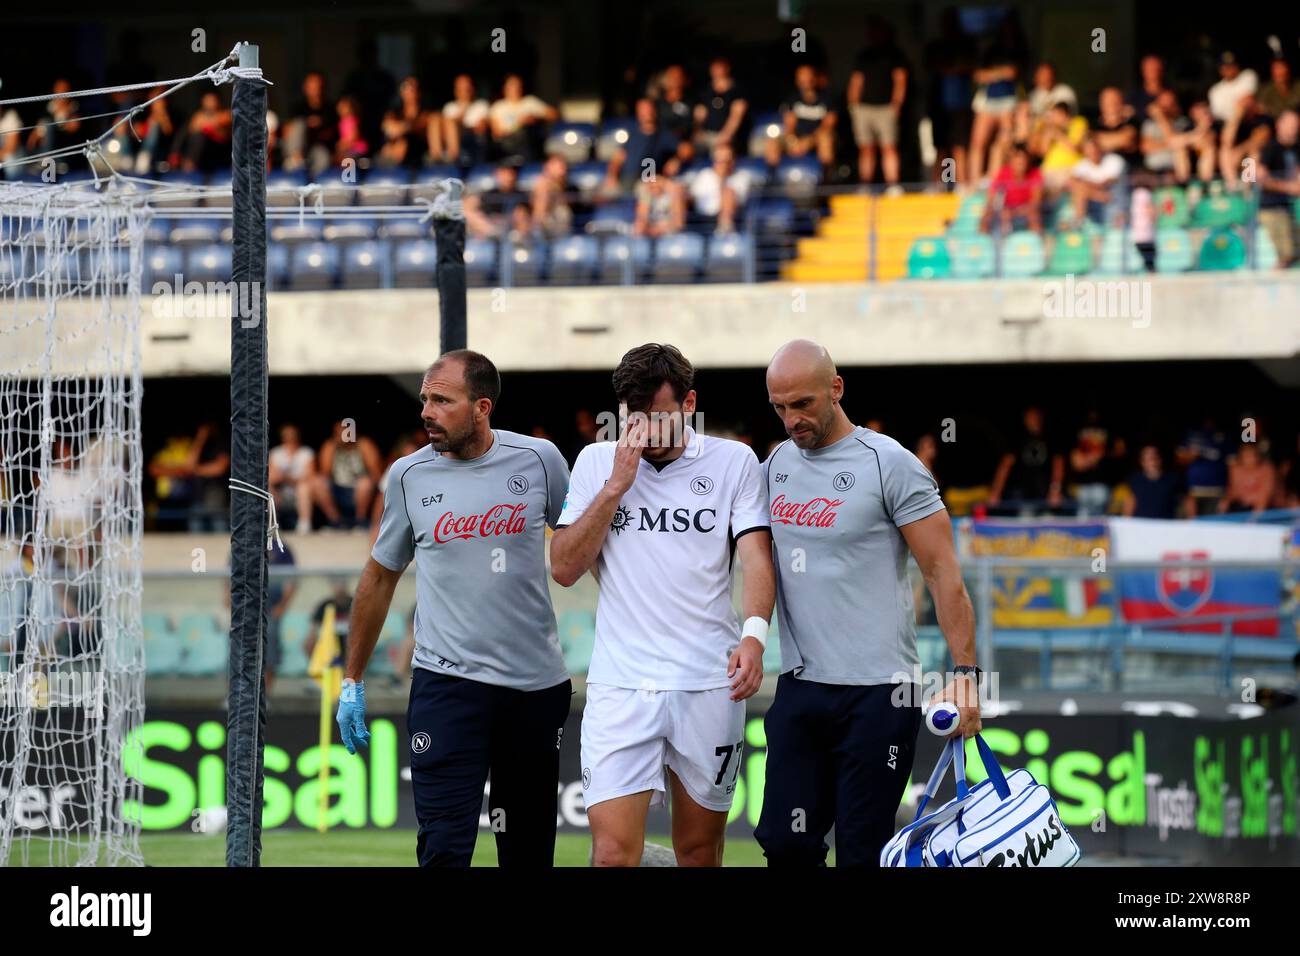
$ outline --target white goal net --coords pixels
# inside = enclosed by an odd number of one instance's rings
[[[116,189],[99,191],[84,184],[0,183],[0,865],[139,865],[140,782],[127,775],[139,757],[136,735],[143,719],[144,649],[141,619],[141,381],[139,323],[144,207]]]

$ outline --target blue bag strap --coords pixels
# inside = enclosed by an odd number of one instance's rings
[[[966,777],[965,762],[965,739],[960,736],[953,738],[954,766],[956,784],[957,800],[963,800],[969,795],[969,788]]]
[[[949,764],[953,758],[953,738],[947,739],[930,778],[920,799],[913,822],[919,820],[923,814],[926,806],[936,793]]]
[[[1010,797],[1010,790],[1003,771],[994,754],[981,735],[976,734],[975,738],[980,755],[987,774],[1000,798],[1004,801]]]

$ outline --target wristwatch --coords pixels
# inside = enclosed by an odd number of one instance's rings
[[[971,675],[978,681],[983,672],[977,665],[957,665],[952,668],[953,675],[967,674]]]

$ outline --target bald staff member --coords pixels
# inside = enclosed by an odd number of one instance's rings
[[[838,866],[877,866],[881,849],[894,833],[895,815],[911,770],[922,713],[912,591],[906,570],[909,551],[922,571],[954,662],[954,676],[937,699],[953,700],[961,711],[960,733],[969,738],[980,730],[973,611],[955,554],[951,524],[933,477],[916,457],[894,439],[851,422],[842,407],[844,384],[826,350],[812,341],[795,340],[780,348],[766,371],[769,398],[789,437],[763,463],[778,577],[777,603],[783,672],[765,719],[767,756],[764,803],[756,835],[771,866],[825,866],[828,832],[835,827]]]

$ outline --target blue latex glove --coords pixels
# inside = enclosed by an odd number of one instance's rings
[[[342,740],[350,755],[357,753],[357,748],[367,746],[370,736],[365,723],[365,706],[364,683],[345,679],[342,685],[336,718],[340,728]]]

